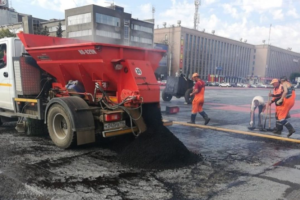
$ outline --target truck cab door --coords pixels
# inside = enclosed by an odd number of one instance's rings
[[[6,49],[6,64],[1,64],[0,65],[0,108],[2,109],[13,110],[12,94],[13,90],[13,81],[12,66],[12,62],[11,47],[9,47],[8,42],[9,41],[1,40],[0,45],[0,50],[1,56],[0,58],[2,63],[3,63],[4,58],[3,54],[5,50],[3,49]]]

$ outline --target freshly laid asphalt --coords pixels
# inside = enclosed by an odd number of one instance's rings
[[[267,100],[268,89],[228,88],[208,87],[206,88],[204,109],[211,119],[209,126],[235,131],[218,131],[210,129],[175,124],[169,128],[187,147],[191,151],[202,154],[205,160],[195,165],[173,170],[146,170],[133,168],[121,165],[117,159],[117,153],[111,150],[108,143],[100,143],[69,150],[62,150],[54,146],[49,137],[34,137],[17,133],[14,129],[14,124],[6,124],[0,128],[0,199],[73,199],[173,199],[179,199],[246,200],[270,200],[279,199],[296,200],[300,199],[300,143],[283,141],[279,137],[274,139],[241,134],[237,132],[250,132],[247,128],[250,120],[250,104],[253,97],[260,94]],[[161,102],[162,110],[167,106],[175,105],[180,107],[180,112],[175,115],[163,115],[164,118],[179,122],[189,121],[191,105],[186,105],[183,98],[178,99],[174,98],[169,102]],[[297,132],[290,137],[300,141],[300,92],[297,91],[297,101],[291,113],[292,118],[290,120]],[[255,131],[253,133],[273,136],[272,133]],[[204,121],[199,114],[196,123],[202,125]],[[272,114],[271,128],[275,125],[274,114]],[[285,128],[281,137],[286,138],[287,132]]]

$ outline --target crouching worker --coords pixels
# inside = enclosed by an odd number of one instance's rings
[[[195,85],[193,91],[190,95],[191,96],[195,95],[195,96],[192,103],[192,108],[191,121],[187,123],[190,123],[195,124],[195,121],[197,113],[198,113],[203,117],[205,121],[204,124],[206,125],[209,123],[210,119],[207,114],[203,111],[204,98],[205,88],[205,82],[200,79],[198,73],[194,73],[192,76],[192,78],[195,83]]]
[[[264,118],[264,113],[266,109],[266,105],[264,101],[263,97],[259,96],[255,96],[252,101],[251,105],[250,114],[250,124],[249,129],[254,129],[255,127],[255,109],[258,108],[258,126],[259,130],[263,131],[263,127],[262,123]]]

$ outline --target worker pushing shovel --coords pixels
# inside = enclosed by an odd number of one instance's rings
[[[251,103],[250,116],[250,121],[248,129],[253,130],[255,129],[255,109],[258,108],[258,129],[262,131],[264,130],[264,128],[262,124],[264,116],[264,113],[266,109],[266,105],[264,101],[263,97],[259,96],[255,96],[252,101]]]

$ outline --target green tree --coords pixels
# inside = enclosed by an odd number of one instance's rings
[[[49,36],[50,32],[49,34],[49,30],[47,26],[42,27],[44,26],[41,25],[38,25],[36,28],[35,34],[40,35],[41,35]]]
[[[291,72],[290,78],[289,76],[290,81],[295,81],[296,76],[297,77],[300,77],[300,73],[298,72],[293,72],[292,74]]]
[[[48,28],[49,27],[45,26],[42,31],[41,34],[42,35],[49,36],[50,33]]]
[[[62,25],[60,21],[57,28],[56,35],[58,37],[62,37],[63,30],[62,29]]]
[[[11,30],[7,29],[3,29],[1,30],[0,31],[0,39],[6,37],[14,37],[17,35],[15,34],[9,31]]]
[[[37,25],[35,31],[35,33],[33,34],[42,35],[43,28],[42,25]]]

